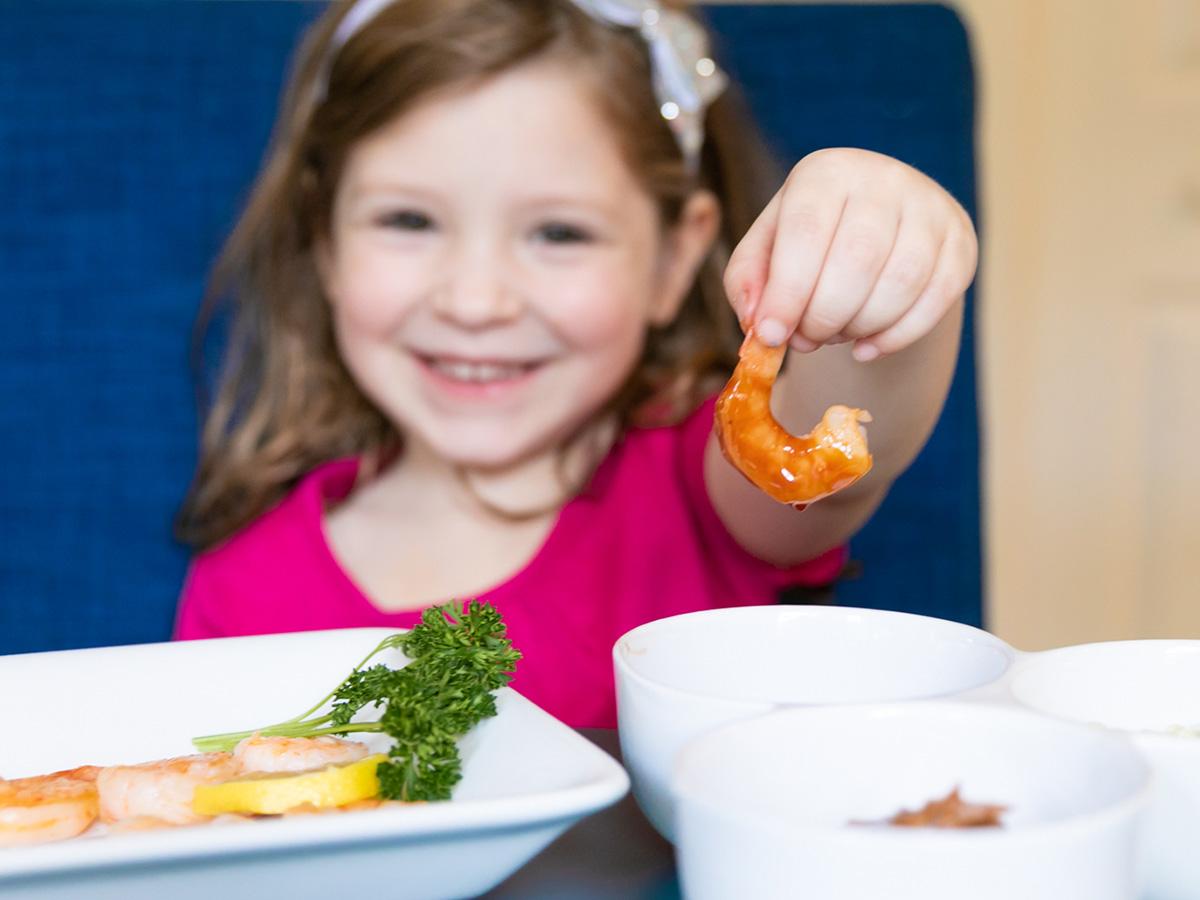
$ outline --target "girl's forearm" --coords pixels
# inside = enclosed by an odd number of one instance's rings
[[[852,359],[850,344],[829,346],[808,354],[791,353],[776,384],[774,406],[780,422],[794,433],[808,432],[830,405],[841,404],[870,411],[873,420],[866,426],[869,446],[874,460],[873,472],[863,479],[865,489],[871,480],[892,482],[909,465],[926,442],[941,413],[957,361],[963,318],[963,304],[960,300],[926,336],[902,352],[866,364]]]
[[[857,483],[799,512],[770,498],[749,483],[724,457],[712,439],[707,451],[705,471],[710,498],[729,532],[750,552],[781,567],[810,559],[854,536],[883,500],[896,477],[910,464],[925,443],[940,414],[955,366],[962,323],[961,300],[926,337],[900,353],[865,364],[853,360],[849,344],[830,346],[809,354],[791,353],[772,395],[772,409],[783,425],[796,434],[810,431],[830,405],[842,404],[868,410],[874,419],[866,426],[874,465]]]

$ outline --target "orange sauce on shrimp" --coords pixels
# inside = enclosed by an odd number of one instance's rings
[[[774,499],[801,509],[854,483],[871,468],[872,460],[860,422],[871,421],[868,411],[842,406],[831,407],[809,435],[793,436],[777,422],[769,408],[770,394],[786,352],[786,345],[770,348],[750,332],[743,343],[737,368],[716,403],[715,430],[724,456],[752,483]]]

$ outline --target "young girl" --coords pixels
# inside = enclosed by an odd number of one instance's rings
[[[207,418],[198,472],[180,517],[180,534],[198,549],[178,609],[177,637],[191,638],[361,626],[410,627],[425,606],[475,596],[498,606],[523,657],[513,687],[572,726],[615,725],[611,647],[623,632],[650,619],[712,607],[771,603],[785,584],[828,584],[841,568],[845,545],[927,439],[948,389],[977,244],[963,210],[934,182],[894,160],[859,150],[822,151],[799,162],[778,192],[697,23],[673,4],[631,0],[362,0],[335,5],[306,40],[265,170],[215,273],[213,296],[234,294],[237,315],[219,394]],[[836,402],[870,410],[874,469],[856,485],[801,512],[765,497],[723,459],[713,437],[713,400],[735,362],[739,320],[769,343],[793,348],[773,396],[783,425],[805,432]]]

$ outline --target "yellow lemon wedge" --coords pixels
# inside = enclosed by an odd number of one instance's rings
[[[306,803],[318,807],[334,807],[375,797],[380,792],[376,768],[388,758],[383,754],[376,754],[352,763],[329,766],[319,770],[297,773],[257,773],[243,776],[218,784],[196,786],[193,800],[193,810],[200,815],[218,815],[224,813],[276,814]]]

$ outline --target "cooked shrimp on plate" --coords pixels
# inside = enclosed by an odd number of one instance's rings
[[[176,825],[197,823],[209,819],[194,812],[192,806],[194,792],[197,785],[219,783],[240,774],[240,768],[230,752],[220,752],[177,757],[137,765],[105,767],[97,777],[101,820],[107,823],[145,817]]]
[[[355,762],[370,756],[370,750],[364,743],[327,736],[313,738],[274,736],[261,736],[256,733],[240,742],[233,750],[233,757],[243,773],[261,772],[268,773],[299,772],[331,765]]]
[[[214,752],[158,760],[135,765],[90,766],[44,775],[0,782],[0,847],[24,845],[77,837],[99,820],[109,835],[213,821],[213,817],[196,813],[192,805],[197,786],[219,784],[243,775],[257,773],[297,773],[356,762],[371,755],[366,744],[334,737],[300,738],[254,735],[238,744],[233,752]],[[380,803],[361,801],[347,808],[370,808]],[[217,816],[218,821],[242,820],[242,816]]]
[[[90,827],[98,816],[98,793],[96,783],[99,767],[83,766],[78,768],[37,776],[11,780],[0,779],[0,847],[26,845],[59,840],[77,836]]]

